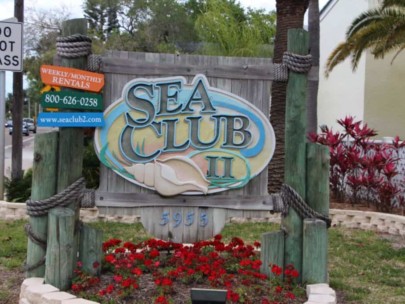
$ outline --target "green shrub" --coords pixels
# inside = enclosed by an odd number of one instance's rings
[[[23,178],[19,179],[14,179],[12,180],[6,177],[5,178],[4,184],[7,200],[7,201],[12,202],[25,202],[31,195],[32,173],[32,169],[30,168],[24,173]]]
[[[90,188],[94,189],[98,188],[99,184],[99,177],[100,173],[99,172],[100,162],[95,152],[93,145],[93,140],[91,139],[89,140],[85,140],[84,147],[83,161],[83,165],[82,174],[86,181],[86,188]]]

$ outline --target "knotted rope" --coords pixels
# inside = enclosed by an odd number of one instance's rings
[[[296,54],[289,52],[284,52],[283,56],[283,60],[282,64],[274,64],[274,80],[277,81],[283,82],[288,80],[288,69],[296,73],[308,73],[312,66],[312,57],[310,54],[306,55],[302,55]]]
[[[91,52],[92,40],[88,37],[84,35],[78,34],[65,37],[58,37],[56,44],[57,49],[57,53],[60,57],[67,58],[71,59],[89,55]]]
[[[283,184],[281,190],[280,194],[283,200],[284,204],[284,210],[281,215],[285,216],[288,212],[288,208],[293,207],[295,211],[299,214],[301,218],[311,218],[323,220],[327,225],[328,229],[331,225],[331,221],[330,218],[312,209],[302,198],[292,187],[286,184]]]
[[[33,217],[35,217],[47,215],[50,209],[57,207],[63,207],[68,205],[73,202],[81,199],[82,197],[85,185],[85,179],[81,177],[61,192],[47,199],[34,201],[30,199],[26,201],[27,214]],[[30,224],[25,224],[25,231],[29,239],[34,243],[46,250],[47,241],[41,238],[33,232],[33,230]],[[25,271],[31,271],[41,266],[45,263],[45,255],[39,261],[32,265],[25,265]]]

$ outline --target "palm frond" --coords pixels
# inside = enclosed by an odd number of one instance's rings
[[[346,38],[348,38],[356,34],[357,32],[373,23],[374,23],[382,18],[381,15],[381,10],[379,9],[374,9],[363,13],[354,20],[349,27],[346,33]]]
[[[393,64],[393,63],[396,58],[405,48],[405,44],[403,44],[396,52],[391,61],[391,64]]]
[[[346,34],[346,42],[340,43],[330,55],[327,62],[325,72],[327,77],[335,66],[345,60],[347,57],[352,56],[351,61],[353,72],[357,67],[359,62],[364,51],[369,49],[375,58],[383,58],[386,53],[393,50],[400,52],[405,48],[405,0],[385,0],[381,8],[369,10],[359,15],[351,24]]]
[[[348,57],[349,57],[352,52],[353,48],[353,45],[350,40],[349,42],[344,42],[339,44],[333,51],[328,58],[326,63],[325,72],[325,76],[328,77],[330,73],[336,65],[337,65],[342,62]]]
[[[403,0],[384,0],[381,6],[382,10],[383,9],[391,7],[405,8],[405,1]]]

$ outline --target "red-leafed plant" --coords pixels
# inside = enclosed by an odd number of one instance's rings
[[[321,126],[321,134],[309,134],[310,141],[328,146],[330,151],[330,188],[333,195],[338,201],[342,201],[349,200],[353,205],[362,201],[375,205],[378,211],[385,212],[391,212],[394,205],[403,205],[404,201],[404,188],[403,183],[394,183],[394,177],[398,175],[399,150],[405,146],[405,142],[401,141],[397,135],[391,143],[376,143],[372,141],[372,137],[376,136],[377,132],[360,121],[355,121],[353,117],[349,116],[343,119],[337,121],[343,127],[344,131],[340,132],[334,132],[326,126]]]
[[[197,242],[191,245],[186,245],[152,239],[136,244],[113,239],[103,243],[103,249],[106,255],[102,264],[103,273],[101,280],[85,275],[79,268],[76,272],[76,277],[72,286],[72,291],[79,296],[105,303],[176,303],[190,300],[188,291],[187,299],[179,300],[176,295],[193,286],[227,290],[227,303],[298,303],[296,299],[297,287],[294,280],[300,275],[291,264],[284,269],[276,265],[271,265],[271,270],[276,278],[271,280],[264,274],[260,272],[261,261],[256,249],[261,245],[257,241],[253,245],[245,244],[242,239],[235,237],[228,243],[223,243],[221,235],[216,235],[213,240]],[[284,274],[284,282],[279,278]]]

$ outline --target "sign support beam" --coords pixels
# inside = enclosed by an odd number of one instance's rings
[[[0,200],[4,200],[4,170],[5,164],[4,166],[5,160],[5,135],[4,137],[5,132],[3,131],[4,132],[0,132]],[[5,73],[4,71],[0,71],[0,126],[4,126],[5,124],[5,87],[6,83],[5,78]]]

